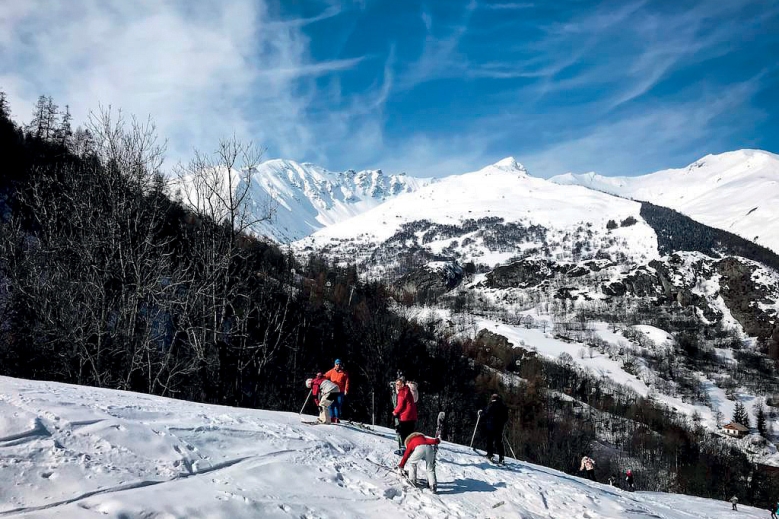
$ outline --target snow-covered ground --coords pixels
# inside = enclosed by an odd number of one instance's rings
[[[495,467],[462,446],[444,443],[438,454],[439,495],[405,487],[397,477],[375,464],[391,466],[397,462],[392,431],[379,428],[372,432],[341,426],[315,426],[302,424],[297,414],[211,406],[132,393],[0,377],[0,516],[70,519],[94,518],[155,519],[214,518],[524,518],[718,519],[735,517],[728,502],[679,495],[645,492],[630,493],[546,468],[511,460],[506,468]],[[747,519],[768,517],[767,511],[741,505],[737,516]]]

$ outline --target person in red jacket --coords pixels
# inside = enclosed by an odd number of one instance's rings
[[[417,416],[417,408],[410,389],[404,379],[398,378],[395,383],[397,394],[397,404],[392,414],[399,420],[397,431],[403,443],[414,430],[416,426]]]
[[[344,397],[348,395],[350,387],[349,386],[349,378],[348,374],[343,368],[343,364],[340,359],[336,359],[333,368],[324,374],[325,378],[335,383],[339,388],[340,392],[337,398],[333,403],[330,409],[331,409],[332,419],[334,423],[338,423],[342,416],[342,412],[344,401]]]
[[[315,403],[319,408],[319,417],[318,422],[328,424],[332,423],[330,415],[330,407],[340,393],[338,386],[333,382],[323,377],[321,373],[318,373],[316,378],[312,379],[310,378],[306,380],[306,387],[311,388]]]
[[[311,388],[313,399],[314,397],[314,402],[317,407],[320,405],[319,400],[320,386],[323,380],[325,380],[322,372],[318,372],[312,380]]]
[[[401,460],[398,465],[398,470],[402,472],[404,467],[407,462],[410,464],[408,477],[412,484],[417,485],[417,464],[424,459],[426,463],[427,479],[429,488],[435,493],[437,492],[437,481],[435,472],[436,454],[437,452],[434,446],[440,444],[441,439],[428,437],[418,432],[412,432],[405,440],[406,450]]]

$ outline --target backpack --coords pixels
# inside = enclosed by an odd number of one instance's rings
[[[419,399],[418,385],[416,382],[412,381],[408,381],[407,384],[412,395],[414,403],[417,403]]]

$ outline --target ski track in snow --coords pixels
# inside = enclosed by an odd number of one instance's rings
[[[439,494],[410,487],[385,468],[396,464],[394,432],[379,427],[370,432],[355,426],[314,426],[301,423],[297,414],[212,406],[131,393],[0,377],[0,517],[77,519],[93,517],[125,519],[244,518],[490,518],[685,519],[733,517],[729,503],[677,495],[646,492],[629,493],[540,466],[509,460],[506,467],[496,467],[464,446],[443,443],[438,453]],[[765,518],[768,512],[740,506],[739,518]]]

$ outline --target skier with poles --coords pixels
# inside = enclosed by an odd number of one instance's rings
[[[315,402],[319,407],[319,415],[318,422],[324,424],[331,424],[330,407],[340,393],[338,386],[334,383],[318,373],[315,379],[310,378],[306,380],[306,387],[310,388],[313,395],[315,395]]]
[[[410,464],[408,478],[413,485],[418,487],[417,478],[417,464],[424,459],[426,463],[427,478],[428,486],[433,493],[437,493],[437,481],[435,471],[435,467],[437,450],[434,448],[441,442],[440,438],[434,438],[428,437],[418,432],[412,432],[406,438],[404,442],[406,447],[404,454],[397,467],[398,472],[405,477],[403,470],[406,463]]]
[[[498,457],[498,464],[504,464],[504,457],[503,432],[505,425],[508,420],[508,410],[498,394],[492,394],[490,402],[485,409],[479,411],[479,418],[483,420],[486,435],[487,445],[487,450],[486,457],[490,462],[494,462],[493,455],[497,451]]]

